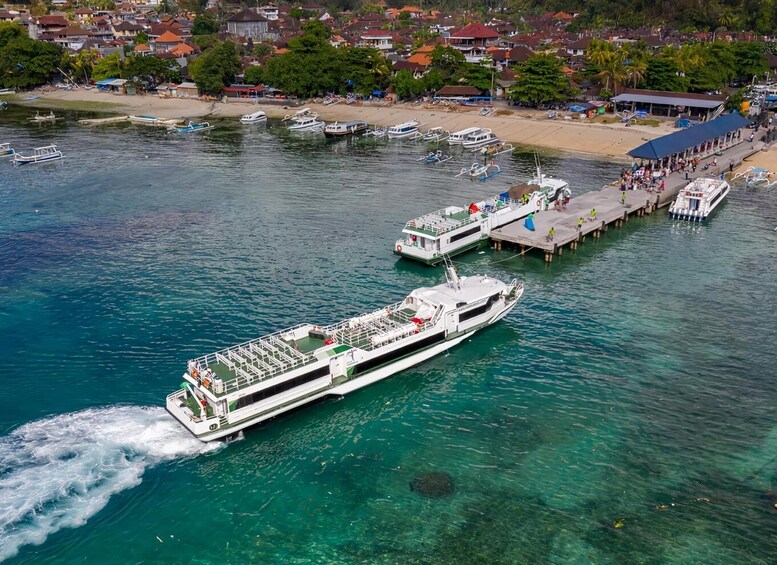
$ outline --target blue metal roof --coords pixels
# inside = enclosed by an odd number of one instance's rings
[[[106,86],[111,84],[115,79],[116,78],[110,78],[99,81],[97,81],[96,84],[98,86]]]
[[[695,125],[681,131],[675,132],[650,141],[628,152],[631,157],[657,160],[678,153],[727,133],[747,126],[751,122],[737,113],[732,113],[701,124]]]

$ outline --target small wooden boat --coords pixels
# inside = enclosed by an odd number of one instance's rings
[[[263,122],[267,120],[267,114],[263,111],[259,110],[252,113],[246,114],[240,118],[240,122],[244,124],[250,124],[259,122]]]
[[[170,127],[171,131],[175,131],[179,133],[188,133],[201,131],[208,130],[214,127],[207,122],[194,123],[196,122],[189,121],[186,125],[176,125],[171,128]]]
[[[477,178],[480,182],[484,182],[489,179],[499,174],[502,172],[501,168],[492,161],[481,165],[480,163],[474,163],[468,168],[462,168],[460,173],[455,176],[469,176],[474,179]]]
[[[514,149],[513,144],[503,143],[501,142],[496,144],[483,147],[479,149],[473,150],[473,153],[479,153],[485,157],[489,158],[506,153],[511,153]]]
[[[11,157],[15,155],[14,149],[10,147],[10,143],[0,143],[0,158],[5,157]]]
[[[442,150],[436,150],[438,151],[430,152],[428,155],[420,157],[417,161],[422,161],[428,164],[436,164],[445,162],[451,159],[451,156],[443,153]]]
[[[27,164],[35,164],[48,162],[62,159],[63,155],[61,151],[57,149],[56,145],[50,145],[33,149],[31,155],[23,155],[16,153],[12,162],[14,166],[19,166]]]
[[[46,115],[40,115],[37,111],[35,115],[29,120],[31,121],[39,123],[55,121],[57,118],[53,112]]]
[[[364,137],[370,137],[381,138],[387,136],[387,129],[384,127],[374,127],[373,129],[369,129],[364,133]]]
[[[432,142],[438,142],[446,140],[449,137],[450,133],[441,127],[432,127],[425,133],[422,136],[423,141]]]

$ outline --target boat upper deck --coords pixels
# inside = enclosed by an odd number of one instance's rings
[[[404,230],[409,230],[426,235],[439,236],[474,222],[480,219],[479,214],[472,214],[467,210],[456,206],[452,206],[433,212],[429,213],[407,222]]]

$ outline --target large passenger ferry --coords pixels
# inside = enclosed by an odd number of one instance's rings
[[[699,221],[706,220],[713,211],[725,198],[730,190],[729,183],[722,179],[712,178],[697,178],[680,191],[676,199],[670,206],[669,215],[676,219]]]
[[[507,191],[478,202],[471,203],[467,207],[451,206],[424,215],[409,221],[402,231],[405,236],[395,242],[394,253],[402,257],[422,262],[428,265],[436,265],[442,262],[445,256],[453,256],[485,245],[492,230],[521,219],[531,213],[543,210],[557,200],[570,198],[571,192],[567,182],[544,175],[538,165],[535,177],[527,183],[514,186]]]
[[[514,308],[523,293],[523,286],[514,279],[508,284],[487,276],[459,277],[450,262],[446,270],[447,283],[413,290],[402,302],[328,326],[303,324],[189,361],[180,389],[167,396],[166,409],[201,441],[208,441],[229,437],[243,429],[329,395],[343,395],[383,379],[437,355],[458,344],[476,331],[501,319]]]

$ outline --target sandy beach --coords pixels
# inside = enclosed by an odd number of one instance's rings
[[[628,160],[627,151],[649,140],[673,131],[670,121],[657,127],[591,123],[560,119],[549,120],[545,112],[509,108],[500,110],[497,115],[486,117],[480,116],[478,108],[456,107],[449,110],[445,107],[399,104],[389,106],[336,104],[325,106],[321,104],[305,104],[327,121],[363,120],[371,124],[390,125],[411,120],[419,120],[422,129],[439,126],[451,131],[477,126],[492,129],[503,141],[516,144],[537,146],[548,149],[586,153]],[[271,117],[282,117],[294,109],[281,105],[238,101],[210,102],[192,99],[165,99],[150,95],[126,96],[79,89],[72,91],[53,91],[36,93],[39,97],[34,100],[16,99],[17,103],[40,107],[67,107],[80,102],[83,109],[122,114],[145,114],[165,118],[236,117],[262,108]]]
[[[761,167],[773,172],[777,172],[777,147],[773,145],[768,151],[760,151],[745,159],[740,167],[736,168],[734,172],[743,172],[750,167]]]

